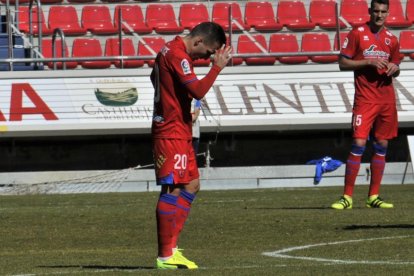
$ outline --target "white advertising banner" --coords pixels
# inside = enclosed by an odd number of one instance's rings
[[[110,77],[7,79],[0,80],[0,136],[22,136],[110,134],[133,133],[149,133],[152,118],[153,88],[148,76],[136,77]],[[234,131],[308,129],[347,129],[350,125],[354,88],[352,72],[308,73],[223,74],[219,76],[211,90],[204,99],[201,120],[202,131]],[[404,70],[395,81],[400,122],[402,126],[414,126],[414,71]]]

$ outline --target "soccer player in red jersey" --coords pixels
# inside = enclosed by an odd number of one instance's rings
[[[225,32],[220,25],[212,22],[204,22],[194,27],[188,35],[184,37],[177,36],[165,45],[157,55],[151,76],[151,80],[155,90],[154,97],[154,110],[152,127],[153,150],[157,185],[161,185],[161,191],[156,209],[158,244],[158,257],[156,263],[158,269],[175,269],[179,268],[196,269],[197,265],[183,256],[182,252],[177,247],[177,240],[189,213],[193,201],[200,188],[199,175],[196,159],[192,145],[192,125],[191,104],[193,98],[200,100],[210,89],[221,70],[226,66],[231,56],[231,47],[225,46],[226,40]],[[198,79],[193,70],[193,61],[199,59],[209,59],[214,53],[213,66],[204,78]]]
[[[365,149],[368,137],[372,132],[373,144],[373,154],[371,160],[371,176],[368,196],[366,206],[372,208],[393,208],[393,204],[385,202],[378,196],[382,177],[385,166],[385,160],[389,140],[397,136],[398,124],[395,93],[392,80],[400,74],[399,65],[400,61],[399,44],[397,38],[384,25],[389,12],[389,0],[372,0],[369,10],[370,21],[363,25],[355,28],[348,34],[342,46],[339,61],[340,70],[354,70],[354,77],[355,91],[352,122],[353,132],[353,143],[347,161],[343,196],[330,206],[335,209],[352,209],[352,198],[355,182],[360,166],[361,159]]]

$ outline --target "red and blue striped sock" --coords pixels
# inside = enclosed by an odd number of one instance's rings
[[[160,195],[157,205],[156,210],[157,227],[158,247],[158,257],[168,257],[173,255],[172,248],[172,239],[174,235],[176,224],[175,220],[176,216],[176,212],[177,196],[165,193]]]

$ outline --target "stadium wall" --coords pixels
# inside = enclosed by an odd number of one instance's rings
[[[1,171],[74,170],[118,169],[152,163],[150,131],[153,91],[149,78],[150,67],[137,70],[88,70],[33,72],[4,72],[0,78],[1,95],[0,100],[0,126],[2,146],[0,152],[4,158],[0,162]],[[303,164],[307,161],[329,155],[339,159],[346,158],[350,140],[350,122],[353,92],[353,72],[340,72],[335,64],[313,65],[289,66],[237,67],[224,69],[210,92],[205,98],[201,122],[201,151],[205,152],[209,148],[212,157],[211,166],[258,166]],[[390,162],[403,162],[407,160],[407,146],[405,135],[412,134],[414,119],[414,68],[412,63],[403,63],[401,75],[396,81],[401,136],[393,142],[388,158]],[[208,68],[197,68],[197,73],[201,76],[207,72]],[[200,160],[202,167],[205,160]]]

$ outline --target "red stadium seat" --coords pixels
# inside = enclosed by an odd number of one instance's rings
[[[94,0],[65,0],[68,1],[70,3],[91,3],[96,1]]]
[[[385,24],[387,27],[396,28],[406,28],[411,26],[412,22],[408,20],[407,19],[404,14],[402,6],[400,0],[390,0],[389,3],[390,3],[389,8],[389,14],[386,20]]]
[[[179,33],[183,32],[184,28],[178,25],[176,19],[174,10],[172,4],[149,4],[146,9],[146,21],[148,26],[153,29],[158,33],[162,34],[175,33]]]
[[[106,40],[105,49],[105,56],[119,56],[120,54],[119,48],[120,46],[120,40],[117,38],[109,38]],[[122,49],[123,53],[121,53],[125,56],[136,56],[135,49],[132,39],[128,38],[123,38],[122,41]],[[123,67],[126,68],[134,68],[141,67],[145,64],[143,60],[124,60],[123,63]],[[121,61],[115,61],[113,62],[112,62],[117,68],[121,68]]]
[[[51,6],[49,10],[49,15],[48,20],[50,29],[53,30],[59,28],[67,35],[82,35],[86,33],[86,30],[80,26],[78,17],[76,9],[72,6]]]
[[[181,4],[179,14],[179,21],[180,25],[186,29],[191,30],[192,28],[200,23],[209,21],[209,16],[207,8],[204,4],[200,3],[183,3],[185,4]]]
[[[281,30],[283,26],[277,22],[273,8],[271,2],[247,2],[245,9],[245,19],[246,23],[252,27],[254,27],[256,31],[277,31]]]
[[[75,38],[73,42],[72,49],[72,57],[103,57],[102,49],[99,40],[94,38]],[[90,69],[105,69],[111,66],[111,61],[96,61],[90,60],[92,61],[80,61],[79,63],[83,68]]]
[[[332,50],[330,41],[329,37],[327,33],[304,33],[302,36],[302,45],[301,43],[302,52],[331,52]],[[313,62],[320,63],[330,63],[335,62],[339,59],[337,55],[331,56],[327,56],[311,55],[310,58]]]
[[[43,4],[54,4],[61,3],[64,1],[62,0],[41,0],[39,1]],[[21,3],[20,0],[19,3]]]
[[[406,7],[406,16],[409,21],[413,23],[414,23],[414,0],[407,0]]]
[[[290,1],[290,0],[282,1],[278,2],[277,16],[278,22],[289,29],[294,31],[303,30],[310,30],[315,28],[315,23],[309,22],[304,4],[303,2],[294,0]]]
[[[290,34],[282,33],[280,34],[271,34],[269,42],[269,52],[274,53],[296,53],[300,52],[299,46],[297,38],[295,34]],[[280,63],[287,64],[298,64],[305,63],[309,60],[307,56],[280,56],[276,58]]]
[[[53,58],[53,56],[52,39],[43,39],[42,42],[42,53],[45,58]],[[56,39],[55,43],[56,53],[55,57],[57,58],[64,57],[68,57],[68,49],[66,43],[64,43],[64,55],[62,56],[62,43],[60,39]],[[77,62],[71,62],[73,61],[69,62],[65,62],[66,68],[68,69],[72,69],[76,68],[78,64]],[[63,63],[61,62],[56,62],[56,66],[58,70],[63,68]],[[54,66],[53,62],[49,62],[48,61],[47,66],[53,70]]]
[[[340,41],[340,43],[338,46],[338,39],[337,34],[335,34],[334,41],[334,50],[336,51],[340,51],[341,48],[344,41],[348,34],[348,32],[341,32],[339,37]]]
[[[366,0],[342,0],[341,3],[341,10],[340,14],[352,27],[357,26],[365,24],[369,20],[370,16],[368,10],[368,4]]]
[[[19,0],[18,2],[19,4],[28,3],[31,1],[29,0]],[[9,4],[13,4],[13,5],[17,2],[14,0],[9,0]],[[0,2],[5,3],[6,5],[7,1],[8,0],[0,0]]]
[[[265,53],[255,44],[258,43],[267,51],[268,49],[267,43],[265,37],[261,34],[253,35],[254,42],[247,35],[241,34],[238,39],[237,49],[237,53],[242,54],[246,54]],[[277,59],[274,57],[249,57],[243,59],[247,65],[273,65]]]
[[[110,12],[108,6],[100,5],[95,5],[91,6],[85,5],[82,9],[82,15],[81,19],[82,27],[87,30],[95,34],[101,34],[103,35],[114,34],[118,32],[117,28],[114,27]]]
[[[165,44],[165,41],[163,37],[144,37],[143,39],[147,46],[146,46],[140,41],[138,44],[138,49],[137,51],[139,56],[150,56],[154,54],[146,47],[152,48],[151,49],[157,54]],[[145,63],[146,63],[151,67],[155,64],[153,59],[151,60],[146,60]]]
[[[228,66],[232,66],[241,65],[243,62],[243,58],[237,57],[232,57],[228,64]],[[227,34],[226,36],[226,46],[232,46],[231,43],[230,38]],[[234,54],[236,50],[234,46],[232,49],[232,53]]]
[[[235,20],[241,25],[242,29],[233,22],[231,26],[233,31],[250,30],[250,26],[244,23],[240,7],[238,3],[234,2],[217,2],[213,4],[212,13],[212,21],[222,26],[225,31],[228,31],[230,26],[229,21],[229,10],[231,6],[233,20]]]
[[[414,31],[412,30],[408,30],[404,31],[401,31],[400,34],[399,38],[400,46],[400,50],[410,50],[414,51]],[[409,54],[404,54],[407,56],[408,56],[412,59],[414,59],[414,52]]]
[[[139,34],[148,34],[152,32],[151,28],[148,27],[145,22],[141,7],[138,5],[116,5],[114,13],[114,23],[116,28],[118,29],[119,15],[120,9],[122,13],[122,19],[125,23],[124,22],[122,30],[126,33],[131,33],[130,29],[126,25],[126,24],[130,26],[133,30],[135,32]]]
[[[337,8],[337,4],[335,0],[311,0],[309,8],[309,14],[310,22],[314,23],[321,28],[328,29],[337,29],[337,24],[336,19],[337,17],[336,12]],[[342,21],[338,19],[340,28],[344,28],[347,26]]]
[[[25,33],[29,33],[29,10],[28,6],[19,6],[18,10],[19,14],[19,30]],[[32,10],[32,30],[33,34],[38,35],[38,18],[37,7],[33,7]],[[40,13],[42,24],[42,35],[48,35],[52,34],[52,30],[49,29],[46,23],[43,11],[42,9]]]

